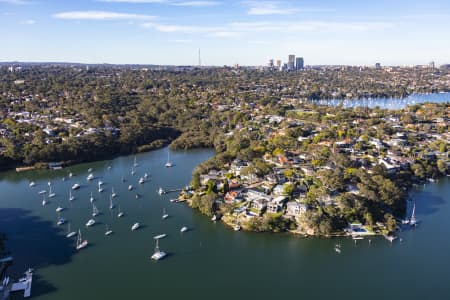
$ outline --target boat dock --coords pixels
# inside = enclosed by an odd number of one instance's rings
[[[24,298],[27,298],[31,296],[32,277],[33,275],[32,270],[27,270],[29,271],[25,272],[25,277],[21,279],[20,278],[18,282],[12,284],[11,287],[11,292],[22,291],[23,289],[24,293]]]

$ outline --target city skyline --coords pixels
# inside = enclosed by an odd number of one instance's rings
[[[445,37],[450,23],[450,3],[442,0],[422,1],[379,1],[375,3],[353,3],[344,0],[337,4],[332,1],[224,1],[154,0],[83,0],[69,3],[50,0],[0,0],[0,22],[3,48],[0,52],[0,61],[49,61],[91,63],[183,65],[197,65],[200,47],[202,65],[266,65],[269,59],[287,61],[288,55],[293,53],[304,58],[307,65],[373,65],[378,62],[382,65],[407,65],[426,64],[434,60],[437,65],[450,63],[448,50],[450,43]]]

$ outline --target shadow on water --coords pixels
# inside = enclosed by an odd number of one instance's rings
[[[61,234],[65,227],[56,228],[50,221],[45,221],[33,215],[27,210],[15,208],[0,208],[0,231],[4,232],[7,236],[7,246],[14,258],[14,262],[7,273],[14,278],[19,278],[25,270],[32,266],[36,271],[36,275],[33,279],[32,295],[42,295],[56,291],[56,287],[39,277],[39,269],[52,265],[61,265],[69,263],[76,251],[74,247],[74,240],[65,238],[65,234]]]
[[[441,208],[438,208],[446,203],[444,198],[442,197],[436,196],[431,193],[431,192],[422,191],[416,195],[413,199],[414,202],[415,200],[416,206],[416,212],[420,214],[427,215],[429,215],[437,213],[440,209]]]

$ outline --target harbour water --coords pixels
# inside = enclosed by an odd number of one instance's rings
[[[214,223],[190,208],[186,204],[169,202],[178,194],[157,195],[158,187],[179,188],[189,183],[192,170],[195,166],[213,155],[212,150],[199,150],[170,153],[174,168],[165,168],[167,148],[135,156],[139,166],[134,177],[130,173],[134,156],[122,157],[113,160],[78,165],[58,171],[41,171],[22,173],[8,172],[0,174],[0,230],[8,235],[8,246],[16,260],[8,272],[16,278],[29,267],[35,268],[32,292],[33,299],[53,300],[136,299],[271,299],[275,297],[288,297],[294,299],[441,299],[443,295],[450,295],[449,279],[450,275],[450,240],[447,235],[450,224],[450,182],[448,177],[412,190],[410,196],[416,203],[416,216],[421,224],[415,229],[406,228],[392,244],[381,237],[354,241],[349,238],[330,239],[310,238],[281,234],[236,232],[220,223]],[[66,225],[56,226],[57,216],[55,210],[58,205],[66,208],[60,215],[69,221],[73,230],[81,229],[84,238],[90,241],[88,247],[79,251],[75,250],[75,238],[66,238]],[[159,245],[169,256],[158,262],[149,260],[154,250],[154,235],[166,233],[167,237],[161,239]],[[91,217],[91,204],[89,200],[91,190],[96,199],[94,203],[101,212],[94,227],[86,228],[85,224]],[[48,180],[52,183],[56,196],[43,208],[38,190],[48,189]],[[78,181],[82,187],[74,193],[76,200],[68,202],[69,188]],[[108,196],[113,186],[118,195],[114,200],[116,208],[110,211]],[[96,179],[89,183],[86,179],[88,168],[92,168]],[[149,181],[141,185],[137,182],[144,173],[150,174]],[[105,192],[99,194],[97,189],[97,180],[103,180]],[[136,221],[144,226],[133,233],[130,228]],[[110,236],[105,236],[106,224],[115,232]],[[125,217],[117,218],[119,204],[125,213]],[[168,219],[161,219],[164,207],[169,215]],[[189,226],[189,232],[180,233],[181,226]],[[341,254],[337,253],[334,248],[337,243],[341,244]],[[28,186],[30,180],[37,182],[33,189]],[[131,184],[136,188],[132,192],[126,188]],[[22,299],[22,295],[15,295],[12,299]],[[73,172],[74,178],[68,178],[69,172]],[[143,195],[136,200],[136,193]]]
[[[383,109],[401,109],[408,105],[420,104],[425,102],[442,103],[446,103],[450,102],[450,93],[433,93],[431,94],[413,94],[401,99],[399,98],[379,98],[359,99],[339,100],[341,99],[321,100],[313,100],[313,102],[323,105],[330,105],[334,106],[341,105],[346,108],[355,107],[365,107],[372,108],[379,107]]]

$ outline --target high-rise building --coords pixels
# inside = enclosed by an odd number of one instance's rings
[[[435,62],[433,61],[432,60],[429,64],[429,68],[434,69],[435,67]]]
[[[287,69],[290,71],[295,70],[295,55],[289,55],[288,58]]]
[[[268,67],[273,68],[274,66],[274,60],[272,59],[270,59],[268,65]]]
[[[303,57],[297,57],[296,60],[296,70],[300,70],[304,69],[304,61]]]
[[[281,60],[277,60],[276,62],[276,66],[279,70],[280,69],[282,65],[282,61]]]
[[[381,64],[380,63],[376,63],[375,66],[376,69],[381,69]]]

